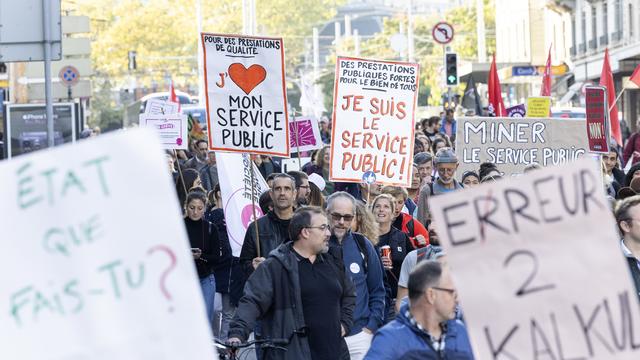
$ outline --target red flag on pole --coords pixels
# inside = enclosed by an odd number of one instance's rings
[[[638,65],[634,71],[629,79],[630,81],[634,83],[638,86],[640,86],[640,65]]]
[[[551,96],[551,48],[550,46],[544,72],[543,77],[541,92],[540,96]]]
[[[178,98],[175,92],[173,81],[171,81],[170,86],[170,93],[169,102],[173,102],[178,104],[178,111],[182,110],[181,109],[180,103]]]
[[[601,74],[600,82],[599,84],[606,87],[609,106],[611,107],[609,115],[610,121],[611,134],[619,145],[622,146],[622,138],[620,125],[618,117],[618,110],[615,104],[616,94],[613,77],[609,60],[608,47],[605,51],[603,66]]]
[[[503,100],[502,98],[501,87],[496,65],[495,59],[495,55],[494,53],[489,73],[488,84],[489,108],[489,112],[491,116],[502,117],[508,116],[507,115]]]

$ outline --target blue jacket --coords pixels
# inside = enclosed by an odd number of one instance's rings
[[[456,136],[455,135],[457,131],[457,120],[454,119],[452,123],[452,135]],[[445,127],[446,120],[447,119],[443,118],[441,126],[439,130],[440,133],[446,134]]]
[[[420,359],[463,360],[473,360],[474,358],[465,325],[459,320],[451,320],[447,322],[447,330],[445,336],[444,352],[440,353],[434,350],[425,333],[411,323],[408,317],[409,307],[405,304],[401,309],[395,320],[386,325],[375,334],[370,348],[364,359],[369,360]]]
[[[353,234],[349,231],[343,239],[340,245],[334,235],[330,238],[330,243],[332,247],[336,247],[341,249],[346,273],[350,276],[356,288],[356,304],[353,316],[353,325],[348,335],[351,336],[360,333],[364,327],[374,332],[383,324],[385,303],[385,289],[383,283],[383,268],[379,256],[371,243],[361,235],[365,240],[361,242],[366,246],[368,265],[364,266],[364,256],[360,251]]]

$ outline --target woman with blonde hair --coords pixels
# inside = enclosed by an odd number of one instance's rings
[[[356,214],[351,225],[351,231],[360,233],[366,237],[375,247],[378,243],[379,233],[378,224],[375,219],[372,213],[362,201],[356,201]]]

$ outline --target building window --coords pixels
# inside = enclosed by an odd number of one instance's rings
[[[629,23],[629,36],[632,37],[634,36],[634,24],[633,20],[634,20],[633,6],[632,4],[628,4]]]
[[[591,23],[592,21],[591,30],[591,38],[595,43],[597,40],[597,19],[595,6],[591,6]]]
[[[608,4],[609,3],[605,2],[603,4],[603,33],[606,37],[607,36],[609,32],[608,27]]]
[[[622,0],[615,0],[615,24],[614,28],[616,33],[618,33],[618,37],[616,38],[620,39],[621,38],[622,26],[623,19],[622,14]]]
[[[582,38],[582,43],[586,43],[587,42],[586,23],[586,18],[587,16],[586,11],[583,11],[581,15],[581,20]]]

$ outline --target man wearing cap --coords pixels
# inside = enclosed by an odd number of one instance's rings
[[[455,153],[451,148],[445,147],[437,151],[434,162],[438,176],[431,184],[425,184],[420,190],[420,194],[418,204],[418,220],[427,226],[430,222],[431,218],[428,201],[429,197],[457,190],[462,188],[461,184],[455,180],[456,171],[459,164],[458,159]]]

